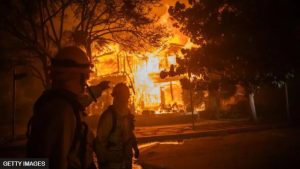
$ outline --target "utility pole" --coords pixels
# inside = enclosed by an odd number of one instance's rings
[[[285,90],[286,98],[286,102],[287,116],[288,121],[290,121],[290,117],[289,106],[288,91],[288,86],[286,85],[288,85],[286,81],[285,86]]]
[[[189,83],[190,97],[191,106],[192,116],[193,130],[195,130],[194,125],[194,115],[193,100],[192,88],[191,79],[191,73],[188,68]]]
[[[13,74],[13,104],[12,119],[12,141],[16,140],[15,139],[15,125],[16,109],[16,80],[19,80],[27,76],[27,73],[16,74],[16,69],[14,69]]]
[[[15,78],[16,74],[16,69],[14,69],[13,74],[13,105],[12,120],[12,141],[16,140],[15,139],[15,120],[16,104],[16,82]]]

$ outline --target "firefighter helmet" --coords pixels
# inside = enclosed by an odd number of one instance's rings
[[[78,73],[90,73],[94,72],[90,69],[94,66],[91,63],[89,58],[85,52],[78,47],[73,46],[69,46],[62,49],[56,54],[54,58],[51,59],[51,65],[47,68],[51,71],[61,72]]]
[[[124,83],[119,83],[113,88],[112,95],[115,99],[117,97],[119,99],[126,101],[130,98],[130,91],[128,86]]]

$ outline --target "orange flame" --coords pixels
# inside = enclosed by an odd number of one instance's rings
[[[165,56],[167,51],[159,49],[152,53],[147,53],[143,55],[138,55],[132,56],[130,63],[131,69],[129,67],[126,58],[127,56],[123,53],[118,44],[112,44],[108,46],[108,51],[104,51],[100,53],[94,52],[94,56],[98,56],[97,61],[94,69],[95,73],[93,78],[99,78],[104,75],[109,75],[115,72],[119,71],[123,72],[125,68],[125,70],[128,74],[128,78],[134,79],[134,83],[133,86],[135,90],[134,100],[135,106],[137,110],[141,110],[149,108],[154,110],[158,113],[166,113],[166,110],[162,110],[160,106],[163,102],[167,105],[177,103],[178,106],[182,105],[182,99],[181,95],[182,89],[179,80],[160,81],[154,79],[159,79],[159,74],[162,69],[169,69],[170,64],[176,64],[176,56]],[[172,43],[184,45],[184,48],[190,48],[195,45],[189,41],[189,39],[177,30],[173,28],[172,24],[170,20],[170,14],[166,11],[165,15],[162,15],[159,21],[161,23],[168,24],[168,28],[172,30],[174,35],[168,42],[170,44]],[[179,56],[182,56],[181,52],[179,52]],[[160,64],[162,63],[169,63],[167,64]]]

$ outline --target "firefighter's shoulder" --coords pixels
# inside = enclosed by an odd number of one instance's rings
[[[75,118],[74,114],[74,110],[72,106],[67,102],[62,99],[58,98],[50,100],[45,104],[45,109],[51,113],[57,118],[70,119],[71,119]]]
[[[106,110],[102,113],[100,117],[100,121],[105,120],[111,120],[113,118],[112,115],[113,111],[112,113],[111,109],[108,109]]]

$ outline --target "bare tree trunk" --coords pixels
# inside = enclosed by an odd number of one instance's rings
[[[258,123],[256,122],[258,122],[256,112],[254,98],[254,93],[250,93],[249,96],[249,101],[252,114],[254,122]]]
[[[195,129],[194,126],[194,115],[193,100],[192,88],[191,81],[191,73],[190,72],[188,73],[189,77],[189,84],[190,98],[190,103],[192,114],[192,119],[193,127],[193,131]]]

